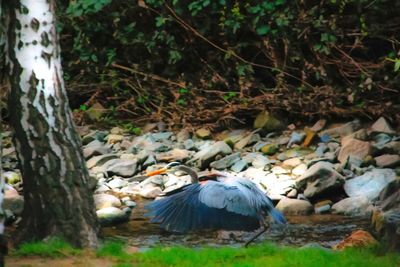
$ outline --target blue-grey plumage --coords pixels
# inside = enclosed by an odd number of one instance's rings
[[[156,200],[146,206],[148,211],[147,216],[152,217],[151,222],[158,223],[163,229],[174,232],[185,232],[193,230],[210,229],[239,230],[249,231],[257,229],[264,225],[265,216],[270,216],[275,223],[280,224],[285,224],[286,220],[282,214],[274,208],[272,201],[252,182],[248,179],[235,177],[228,177],[221,175],[212,175],[202,179],[203,181],[198,184],[198,178],[196,173],[186,166],[181,165],[176,168],[186,171],[192,178],[192,183],[167,194],[164,198]]]

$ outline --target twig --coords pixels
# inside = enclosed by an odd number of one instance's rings
[[[178,23],[186,29],[189,30],[197,36],[215,48],[220,51],[228,54],[238,59],[244,63],[248,64],[252,66],[271,70],[277,71],[296,80],[297,80],[312,88],[315,88],[312,85],[293,75],[278,68],[274,67],[272,67],[260,64],[249,61],[238,55],[237,55],[235,51],[226,49],[216,44],[197,31],[197,30],[188,24],[181,18],[177,15],[173,9],[166,3],[165,4],[166,8],[169,10],[174,17]]]
[[[171,85],[177,86],[181,88],[185,88],[186,86],[177,82],[171,81],[154,74],[150,74],[139,71],[131,68],[114,63],[110,66],[124,70],[150,78],[154,80],[160,81],[168,84]]]

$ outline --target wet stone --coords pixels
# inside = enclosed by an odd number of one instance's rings
[[[238,173],[246,169],[248,165],[248,163],[247,162],[243,160],[240,160],[236,162],[235,163],[230,169],[235,172]]]

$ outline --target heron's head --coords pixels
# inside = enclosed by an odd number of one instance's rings
[[[169,170],[173,170],[177,168],[178,166],[182,166],[180,162],[171,162],[162,168],[146,173],[146,176],[150,177],[156,175],[165,173],[169,171]]]
[[[195,171],[190,168],[187,166],[183,165],[179,162],[171,162],[162,168],[148,173],[145,175],[149,177],[152,176],[165,173],[171,170],[173,171],[178,170],[180,170],[186,172],[191,178],[192,183],[197,183],[198,181],[198,177]]]

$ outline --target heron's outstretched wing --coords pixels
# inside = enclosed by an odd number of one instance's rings
[[[200,201],[210,207],[217,208],[223,208],[230,212],[232,212],[246,216],[252,216],[261,219],[263,214],[270,215],[275,222],[281,224],[286,223],[286,220],[282,214],[274,208],[272,201],[252,182],[248,179],[236,177],[226,178],[223,182],[216,182],[210,181],[204,185],[199,195]]]
[[[260,220],[259,215],[255,211],[251,211],[251,207],[240,191],[234,186],[226,186],[218,182],[212,181],[208,181],[203,184],[194,184],[184,187],[181,191],[162,199],[154,201],[145,207],[150,211],[147,215],[153,217],[151,222],[160,223],[161,227],[169,231],[184,232],[191,230],[206,229],[245,230],[254,230],[260,227]],[[211,205],[208,204],[213,201],[216,202]],[[210,193],[210,197],[206,196]]]

